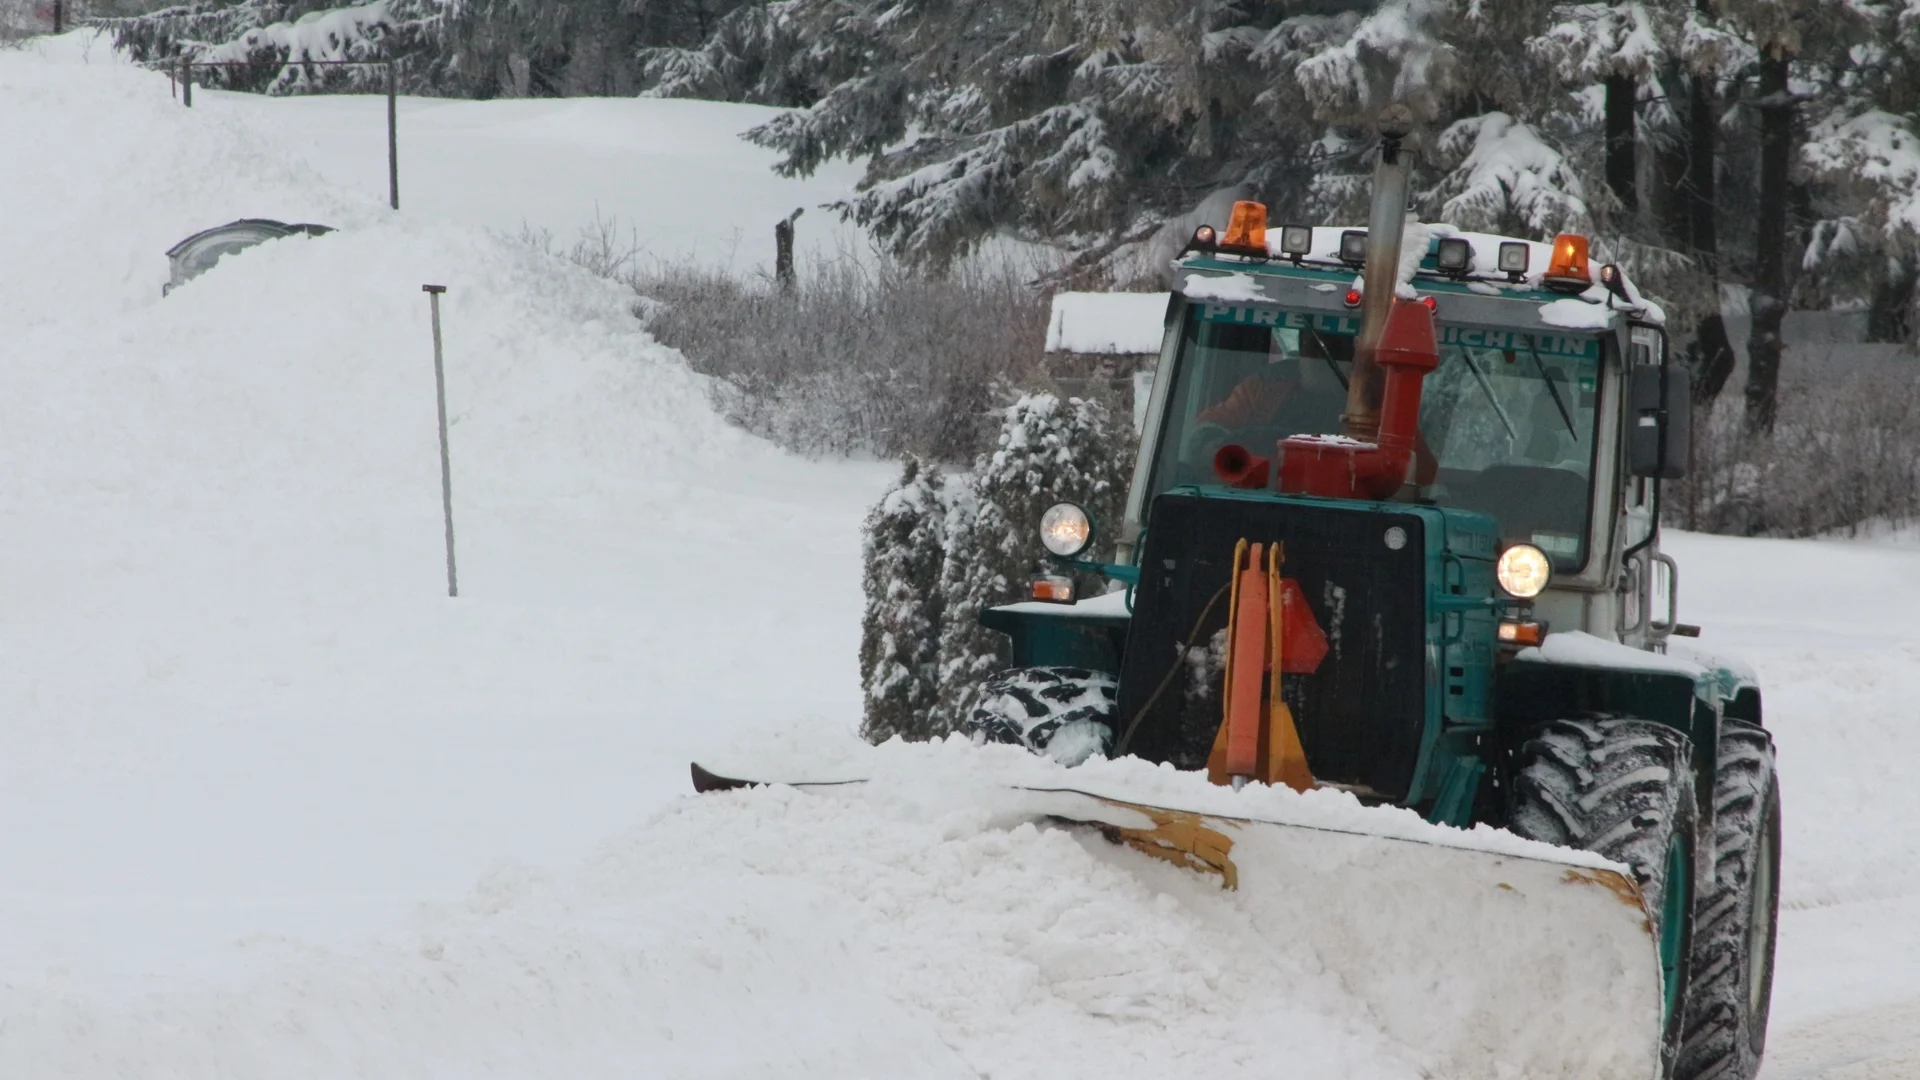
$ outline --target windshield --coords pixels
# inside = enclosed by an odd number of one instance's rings
[[[1598,337],[1486,330],[1440,325],[1440,367],[1424,380],[1415,474],[1425,501],[1486,512],[1499,523],[1503,541],[1534,543],[1565,573],[1585,565],[1601,346]],[[1358,317],[1276,311],[1265,306],[1194,305],[1189,306],[1148,495],[1180,485],[1218,483],[1211,464],[1217,449],[1232,442],[1271,457],[1278,441],[1292,434],[1340,434]]]

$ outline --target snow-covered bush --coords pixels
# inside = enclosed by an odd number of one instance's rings
[[[863,589],[865,594],[860,661],[865,704],[861,735],[876,744],[894,735],[916,736],[936,702],[944,530],[949,494],[946,481],[937,469],[909,456],[899,481],[869,513],[863,529]]]
[[[785,293],[768,282],[746,282],[721,272],[686,266],[656,267],[629,278],[636,290],[653,301],[649,329],[662,341],[681,350],[695,369],[711,376],[721,410],[744,427],[804,454],[874,453],[884,457],[908,454],[949,462],[966,462],[992,440],[996,423],[992,404],[1016,387],[1039,385],[1047,312],[1047,298],[1010,267],[973,264],[941,277],[922,276],[896,264],[850,259],[829,262]]]
[[[861,661],[867,711],[862,733],[877,741],[893,735],[919,739],[949,734],[968,719],[985,679],[1008,664],[1004,636],[978,625],[984,608],[1019,600],[1030,575],[1046,563],[1036,530],[1041,512],[1056,501],[1075,501],[1086,507],[1096,522],[1110,530],[1117,527],[1133,457],[1132,431],[1100,401],[1026,394],[1004,410],[998,448],[979,457],[968,473],[942,480],[915,461],[907,465],[900,483],[882,499],[866,522],[866,604]],[[1099,537],[1097,555],[1111,556],[1113,536]]]
[[[1782,375],[1778,420],[1771,436],[1746,431],[1738,401],[1722,401],[1696,410],[1693,427],[1692,472],[1686,481],[1668,484],[1663,516],[1669,524],[1716,533],[1800,537],[1852,531],[1877,524],[1920,521],[1920,369],[1910,360],[1811,361]]]

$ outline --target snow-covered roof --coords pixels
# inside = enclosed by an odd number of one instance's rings
[[[1061,292],[1053,297],[1046,346],[1048,352],[1132,355],[1160,353],[1169,293],[1134,293]]]

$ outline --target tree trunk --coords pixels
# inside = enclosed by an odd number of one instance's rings
[[[1668,133],[1670,137],[1654,141],[1650,147],[1654,185],[1648,194],[1648,206],[1654,216],[1654,222],[1664,242],[1675,251],[1686,252],[1691,248],[1691,204],[1687,189],[1689,177],[1690,148],[1685,137],[1690,131],[1682,128]],[[1676,64],[1665,67],[1660,77],[1664,86],[1677,89],[1690,81],[1684,70]]]
[[[1780,332],[1786,309],[1787,277],[1786,257],[1793,116],[1788,80],[1791,57],[1777,46],[1766,54],[1761,64],[1758,106],[1761,118],[1761,138],[1758,217],[1756,224],[1756,259],[1751,296],[1751,324],[1746,404],[1746,428],[1750,434],[1772,433],[1777,413],[1777,395],[1782,347]]]
[[[1917,285],[1920,281],[1920,261],[1911,254],[1888,260],[1888,274],[1874,287],[1868,313],[1867,340],[1873,342],[1908,343],[1915,340],[1914,311]]]
[[[1717,278],[1719,270],[1715,195],[1717,162],[1718,109],[1711,77],[1703,74],[1696,74],[1689,79],[1689,152],[1685,189],[1686,199],[1689,209],[1689,244],[1703,271]]]
[[[1723,316],[1716,312],[1708,315],[1701,322],[1687,350],[1694,377],[1692,384],[1692,397],[1697,404],[1706,405],[1716,400],[1734,370],[1736,359],[1727,332]]]
[[[1714,307],[1701,321],[1689,350],[1695,373],[1693,392],[1696,402],[1706,406],[1718,398],[1737,362],[1719,308],[1719,254],[1717,249],[1716,186],[1719,108],[1711,76],[1697,73],[1688,78],[1688,130],[1686,170],[1679,186],[1687,220],[1687,246],[1699,269],[1710,279],[1709,287]]]
[[[1612,75],[1605,82],[1605,164],[1606,182],[1627,215],[1637,212],[1635,114],[1637,85],[1630,75]]]

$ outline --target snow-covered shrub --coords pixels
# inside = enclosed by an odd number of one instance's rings
[[[834,260],[801,280],[792,292],[693,266],[666,266],[643,271],[629,280],[651,302],[650,329],[658,339],[681,350],[695,369],[711,376],[721,410],[742,426],[801,453],[815,455],[860,452],[965,463],[994,437],[994,399],[1004,400],[1011,387],[1039,385],[1048,300],[1011,267],[974,265],[937,278],[912,273],[899,265],[851,259]]]
[[[1100,401],[1038,394],[1024,396],[1006,409],[997,448],[979,457],[965,482],[966,499],[954,501],[947,518],[947,550],[941,580],[943,614],[939,654],[939,696],[932,720],[936,735],[952,731],[969,716],[985,679],[1009,663],[1005,636],[979,625],[978,615],[988,607],[1020,600],[1031,575],[1045,566],[1045,553],[1038,540],[1038,520],[1047,506],[1067,500],[1081,504],[1106,534],[1098,539],[1099,553],[1111,554],[1133,456],[1132,429]]]
[[[894,735],[917,736],[937,698],[937,668],[941,607],[940,585],[948,486],[937,469],[909,456],[899,481],[869,513],[863,529],[863,589],[865,594],[860,661],[865,704],[861,735],[876,744]]]
[[[1743,425],[1740,402],[1727,400],[1695,410],[1691,470],[1688,480],[1668,485],[1663,517],[1670,524],[1716,533],[1805,537],[1920,519],[1920,371],[1911,360],[1878,361],[1815,362],[1783,372],[1776,425],[1772,435],[1748,433]]]
[[[998,448],[977,458],[971,472],[943,479],[919,461],[909,460],[899,481],[867,518],[864,554],[866,602],[861,659],[867,711],[861,732],[875,742],[888,737],[925,738],[950,734],[967,719],[987,678],[1008,664],[1004,636],[978,625],[984,608],[1019,600],[1030,575],[1045,563],[1036,528],[1041,511],[1057,501],[1076,501],[1110,531],[1118,522],[1133,456],[1132,431],[1100,402],[1037,394],[1023,396],[1004,410]],[[1113,536],[1097,539],[1099,557],[1111,556]]]

